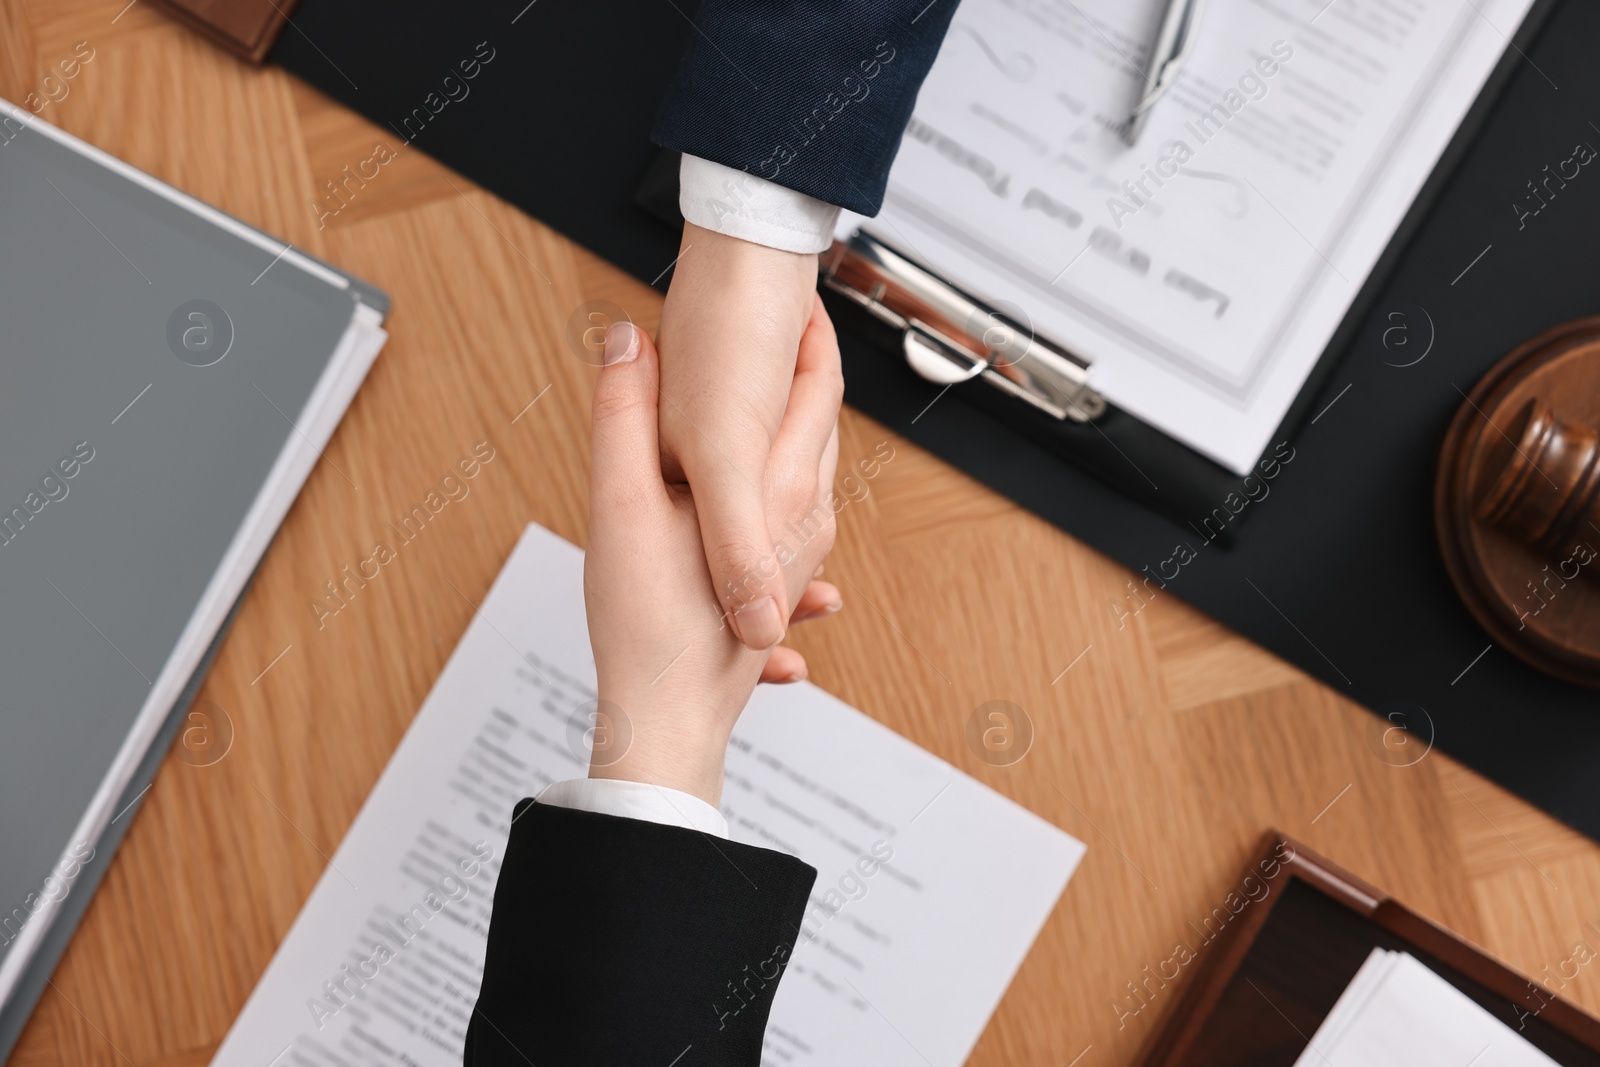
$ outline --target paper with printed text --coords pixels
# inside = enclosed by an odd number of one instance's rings
[[[584,703],[594,698],[594,667],[583,622],[582,553],[539,526],[529,526],[217,1055],[214,1067],[335,1067],[382,1063],[457,1067],[480,980],[494,886],[514,804],[550,783],[586,774]],[[812,685],[759,688],[730,745],[722,808],[736,840],[796,854],[819,870],[806,923],[774,1004],[762,1062],[776,1064],[957,1065],[965,1060],[1084,852],[1083,844]],[[560,959],[536,962],[560,970]]]

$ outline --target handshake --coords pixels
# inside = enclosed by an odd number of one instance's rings
[[[758,681],[793,682],[806,677],[805,659],[781,643],[789,624],[832,614],[843,605],[836,587],[816,579],[835,537],[834,510],[828,499],[838,457],[837,420],[843,388],[837,339],[815,290],[816,256],[784,252],[689,225],[663,314],[658,346],[628,321],[611,325],[594,396],[589,541],[584,576],[588,624],[596,662],[601,712],[627,727],[597,731],[589,777],[623,779],[677,789],[719,805],[725,749],[734,724]]]

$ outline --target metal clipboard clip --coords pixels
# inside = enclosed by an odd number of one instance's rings
[[[925,379],[947,386],[979,378],[1061,420],[1089,423],[1106,411],[1106,399],[1087,384],[1089,361],[1036,336],[999,311],[992,309],[860,228],[846,241],[835,241],[822,260],[822,283],[885,323],[902,331],[902,348],[909,366]]]

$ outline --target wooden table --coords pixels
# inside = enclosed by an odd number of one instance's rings
[[[320,228],[310,205],[328,179],[396,139],[276,70],[251,70],[134,0],[0,0],[0,95],[20,103],[84,39],[95,54],[42,116],[140,168],[382,286],[394,296],[391,339],[273,545],[203,691],[235,726],[233,749],[211,767],[168,758],[11,1061],[14,1065],[202,1065],[221,1041],[468,622],[524,524],[532,519],[581,544],[585,540],[589,370],[563,342],[566,319],[585,300],[610,299],[653,328],[660,296],[410,148]],[[1173,988],[1132,1016],[1125,989],[1230,892],[1265,829],[1277,826],[1531,974],[1571,966],[1577,942],[1600,948],[1600,848],[1434,751],[1408,767],[1381,759],[1370,714],[1166,594],[1118,624],[1127,571],[851,410],[844,413],[842,458],[847,464],[888,440],[895,457],[843,513],[831,570],[849,609],[796,635],[817,683],[1085,841],[1091,848],[980,1042],[974,1064],[1126,1065],[1159,1021]],[[320,629],[308,601],[484,438],[500,456],[404,557]],[[999,698],[1025,708],[1038,733],[1030,754],[1011,767],[990,767],[967,748],[963,727],[976,706]],[[1600,965],[1582,968],[1564,994],[1600,1012]]]

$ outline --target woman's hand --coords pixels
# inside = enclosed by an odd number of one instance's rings
[[[751,649],[767,649],[781,641],[794,599],[773,574],[774,533],[780,526],[764,508],[764,479],[790,396],[799,343],[813,317],[818,257],[778,250],[687,224],[660,324],[661,374],[660,431],[668,472],[675,480],[680,472],[694,493],[710,581],[736,635]]]
[[[703,502],[685,485],[665,474],[658,421],[659,365],[655,347],[644,333],[625,321],[611,326],[594,398],[590,538],[585,564],[585,595],[605,730],[597,731],[590,776],[647,782],[678,789],[719,804],[728,735],[758,680],[792,681],[804,676],[805,661],[789,647],[752,651],[735,636],[713,587],[702,538]],[[762,537],[773,545],[761,581],[766,592],[796,606],[793,621],[830,613],[841,605],[837,589],[813,579],[834,540],[834,515],[829,495],[837,458],[837,417],[843,390],[836,337],[819,300],[813,292],[787,396],[760,467],[751,473],[757,491],[751,503],[763,517]]]

